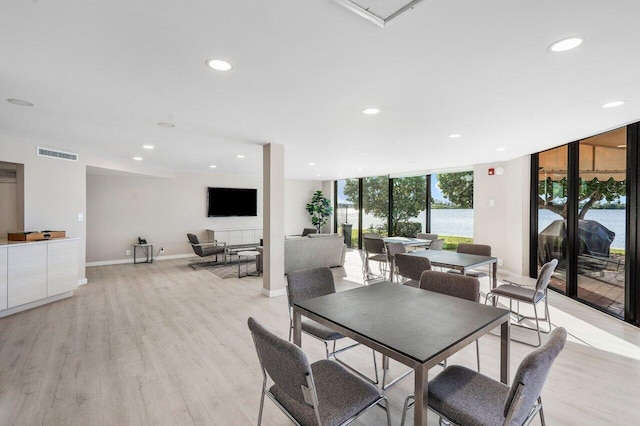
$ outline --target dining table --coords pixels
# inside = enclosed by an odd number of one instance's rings
[[[500,382],[507,384],[509,380],[510,346],[509,312],[503,309],[485,305],[450,296],[384,281],[379,283],[308,299],[293,304],[293,342],[301,347],[301,317],[305,316],[413,369],[414,373],[414,425],[427,426],[429,370],[460,350],[495,328],[500,327]]]
[[[429,248],[433,240],[421,239],[417,238],[405,237],[383,237],[382,239],[385,243],[402,243],[405,247],[422,248]]]
[[[407,255],[424,257],[429,259],[432,266],[454,269],[465,275],[469,270],[486,265],[490,265],[490,274],[491,288],[495,288],[497,284],[497,257],[460,253],[444,250],[420,250],[407,253]],[[390,281],[393,281],[394,265],[390,267]]]

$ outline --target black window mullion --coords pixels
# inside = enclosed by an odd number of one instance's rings
[[[393,236],[394,231],[393,226],[395,225],[392,220],[393,206],[393,180],[395,179],[389,177],[388,182],[388,208],[387,227],[388,231],[387,233],[389,237]]]
[[[362,250],[362,241],[363,211],[363,178],[359,178],[358,181],[358,248]]]
[[[431,175],[426,175],[426,199],[425,204],[426,204],[425,208],[426,214],[425,221],[426,219],[425,228],[425,232],[430,234],[431,230],[431,202],[430,204],[431,196]]]
[[[573,298],[577,298],[578,282],[577,271],[579,247],[578,228],[578,205],[579,183],[579,154],[580,142],[574,142],[568,145],[568,172],[567,203],[567,250],[566,261],[567,265],[566,272],[566,282],[567,290],[566,295]]]
[[[640,272],[640,261],[639,257],[640,241],[639,235],[640,229],[639,205],[640,199],[640,173],[638,169],[640,165],[640,151],[639,147],[640,131],[640,123],[635,123],[627,127],[627,165],[626,188],[627,203],[626,216],[626,232],[627,236],[625,244],[625,301],[624,320],[640,326],[640,292],[638,280]]]
[[[538,192],[539,180],[539,154],[536,153],[531,156],[530,189],[530,201],[529,242],[529,250],[530,254],[529,259],[529,276],[533,278],[537,278],[538,272],[538,206],[538,200],[539,196]]]

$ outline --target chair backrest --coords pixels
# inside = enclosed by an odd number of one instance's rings
[[[384,254],[386,253],[385,249],[385,245],[384,241],[380,238],[363,238],[365,250],[368,254]]]
[[[435,240],[439,238],[438,234],[424,233],[418,233],[417,236],[418,239],[429,240]]]
[[[464,243],[458,243],[457,253],[461,253],[478,255],[487,256],[491,256],[491,246],[487,245],[480,244]]]
[[[393,259],[396,254],[399,254],[406,253],[406,248],[404,244],[400,243],[387,243],[386,245],[386,249],[387,255],[389,260]]]
[[[434,241],[433,239],[429,247],[430,250],[435,250],[442,251],[443,249],[444,244],[445,240],[443,239],[435,239]]]
[[[287,294],[290,307],[296,302],[337,292],[336,291],[333,275],[329,267],[316,268],[292,271],[287,274]]]
[[[479,302],[479,294],[480,283],[477,278],[458,274],[452,274],[444,272],[432,271],[424,271],[421,275],[419,288],[467,300]]]
[[[306,236],[310,234],[315,234],[317,233],[317,229],[315,228],[304,228],[302,233],[301,236]]]
[[[309,389],[308,377],[312,377],[312,371],[307,358],[303,351],[297,346],[273,334],[251,316],[248,320],[248,326],[252,334],[261,367],[279,388],[298,403],[305,405],[312,405],[310,401],[306,401],[303,389]],[[315,394],[315,389],[308,394]]]
[[[528,415],[541,393],[544,384],[554,361],[557,356],[564,347],[567,339],[567,333],[564,328],[560,327],[553,330],[549,337],[549,339],[543,346],[527,355],[520,364],[514,378],[513,382],[505,402],[503,415],[507,417],[511,414],[511,424],[522,424]],[[515,398],[519,386],[521,391],[520,398]],[[516,410],[510,414],[509,410]]]
[[[363,238],[375,238],[380,239],[381,237],[379,233],[373,232],[363,232],[362,235]]]
[[[201,246],[198,238],[195,234],[189,233],[188,232],[187,237],[190,243],[195,254],[201,257],[205,257],[202,246]]]
[[[536,291],[539,293],[544,293],[549,283],[555,269],[558,263],[558,259],[552,259],[552,260],[544,264],[539,272],[538,277],[536,284]]]
[[[394,261],[399,275],[416,281],[420,280],[421,275],[423,272],[431,269],[431,263],[429,259],[425,257],[402,254],[395,255]]]

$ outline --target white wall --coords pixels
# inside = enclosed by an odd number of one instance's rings
[[[18,222],[18,207],[17,186],[17,182],[0,182],[0,239],[5,238],[8,232],[12,232],[19,231]]]
[[[506,270],[518,275],[528,275],[529,198],[530,156],[524,156],[511,161],[474,165],[474,242],[480,244],[488,244],[492,246],[492,255],[503,260],[504,265],[499,266],[499,270]],[[504,168],[504,174],[488,176],[488,168]],[[493,205],[489,204],[493,199]]]
[[[0,134],[0,160],[13,163],[24,164],[24,230],[28,231],[37,230],[65,230],[68,237],[77,237],[81,239],[79,259],[80,269],[79,275],[83,280],[85,276],[85,247],[86,231],[85,222],[78,221],[78,213],[85,213],[86,196],[85,181],[85,164],[81,155],[79,162],[75,162],[36,156],[37,146],[42,146],[35,142]]]
[[[162,245],[165,249],[165,256],[193,254],[185,238],[188,232],[196,233],[202,238],[206,237],[205,229],[262,228],[262,178],[248,176],[183,173],[176,173],[173,178],[151,177],[136,175],[120,176],[87,174],[87,262],[109,262],[133,258],[124,254],[140,235],[155,245],[156,252]],[[258,217],[243,217],[207,218],[207,190],[208,186],[258,188]],[[298,234],[310,222],[305,206],[315,190],[319,189],[320,181],[285,181],[285,209],[282,213],[285,217],[285,234]]]

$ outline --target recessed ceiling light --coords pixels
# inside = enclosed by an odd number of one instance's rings
[[[628,146],[625,144],[620,144],[622,145],[617,145],[617,148],[625,148]]]
[[[450,133],[449,138],[460,138],[461,136],[461,134],[456,133],[455,134],[451,134]]]
[[[245,155],[241,154],[237,155],[237,158],[242,159],[246,158],[245,157]]]
[[[501,152],[501,151],[505,151],[507,149],[504,147],[503,147],[496,148],[496,151]]]
[[[606,103],[601,106],[604,108],[612,108],[620,106],[626,103],[624,102],[626,101],[619,100],[618,101],[614,101]]]
[[[313,162],[311,162],[307,164],[310,166],[314,166],[317,164]]]
[[[380,110],[377,108],[367,108],[362,111],[363,114],[370,115],[375,115],[380,113]]]
[[[175,124],[167,122],[160,122],[156,125],[167,128],[171,128],[175,127]]]
[[[557,41],[551,44],[548,48],[549,51],[556,52],[562,52],[570,50],[575,48],[579,46],[583,43],[583,39],[575,37],[571,37]]]
[[[152,145],[143,145],[144,150],[145,149],[150,150],[154,149],[154,146]]]
[[[228,71],[232,69],[232,65],[228,62],[223,60],[217,59],[211,59],[206,61],[206,64],[211,68],[218,71]]]
[[[364,169],[360,168],[357,168],[357,171],[361,171]]]
[[[133,160],[137,161],[141,161],[144,159],[141,157],[133,157]]]
[[[322,175],[320,174],[315,175],[318,177],[319,177]]]
[[[8,98],[7,101],[13,104],[21,106],[34,106],[34,104],[30,102],[24,100]]]
[[[217,168],[217,166],[215,165],[211,165],[208,167],[213,168]]]

